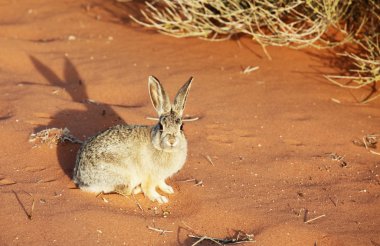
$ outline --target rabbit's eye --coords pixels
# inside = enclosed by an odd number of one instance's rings
[[[158,123],[159,129],[161,131],[163,131],[163,126],[161,122]]]
[[[177,118],[175,122],[177,123],[175,124],[180,124],[181,122],[182,121],[178,118],[178,120]]]
[[[184,124],[182,123],[180,127],[180,130],[183,131]]]

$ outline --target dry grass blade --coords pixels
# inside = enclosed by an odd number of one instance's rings
[[[185,117],[185,119],[184,117],[182,121],[185,122],[191,122],[196,121],[200,119],[199,117]]]
[[[143,212],[144,212],[144,209],[143,208],[139,202],[136,198],[134,194],[132,194],[132,196],[134,200],[137,207]]]
[[[377,151],[370,150],[369,152],[376,155],[380,155],[380,152],[375,152]]]
[[[104,201],[102,202],[109,203],[108,199],[107,199],[104,197],[105,193],[103,192],[101,192],[97,194],[96,197],[99,197]]]
[[[32,197],[33,200],[32,201],[31,211],[30,209],[29,218],[31,221],[32,217],[35,205],[35,200],[33,196]]]
[[[201,186],[203,187],[204,185],[202,180],[200,180],[192,178],[193,179],[179,180],[179,182],[193,182],[195,183],[194,186]]]
[[[203,188],[204,185],[202,180],[195,180],[195,182],[194,186],[202,186]]]
[[[247,67],[243,69],[241,73],[244,74],[248,74],[259,69],[259,68],[258,66],[254,67],[250,66],[247,66]]]
[[[161,233],[159,234],[162,235],[166,233],[171,233],[174,231],[168,230],[167,230],[159,228],[148,226],[147,228],[150,230],[157,232]]]
[[[183,180],[179,180],[179,182],[193,182],[197,180],[193,178],[189,179]]]
[[[212,160],[210,156],[208,155],[206,155],[204,156],[209,163],[213,166],[215,166],[215,165]]]
[[[196,242],[191,245],[191,246],[195,246],[202,242],[202,241],[206,240],[216,243],[218,245],[222,245],[218,240],[217,238],[213,238],[206,236],[199,237],[197,236],[192,235],[188,235],[189,237],[199,239]],[[219,240],[221,240],[220,238]]]
[[[332,101],[339,104],[341,103],[341,101],[335,98],[331,98],[331,102]]]
[[[311,222],[317,220],[326,216],[325,214],[318,216],[312,219],[310,219],[304,222],[306,224]]]

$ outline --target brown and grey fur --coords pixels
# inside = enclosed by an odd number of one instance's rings
[[[155,126],[129,125],[117,125],[102,132],[87,140],[81,147],[78,153],[73,178],[74,182],[83,190],[97,193],[102,192],[106,193],[113,192],[127,194],[143,192],[150,200],[162,203],[168,202],[167,197],[161,195],[156,191],[156,187],[168,194],[174,193],[173,188],[165,183],[166,179],[180,170],[186,161],[187,151],[187,142],[182,129],[182,116],[187,96],[192,82],[192,77],[178,92],[172,105],[167,95],[159,81],[155,77],[149,76],[149,91],[152,102],[159,116],[159,121]]]

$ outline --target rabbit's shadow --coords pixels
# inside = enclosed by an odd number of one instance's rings
[[[53,128],[68,128],[72,135],[82,140],[92,135],[113,125],[125,123],[117,113],[113,109],[110,105],[106,104],[96,103],[89,98],[87,92],[85,83],[71,61],[65,57],[63,79],[60,79],[55,72],[38,59],[36,57],[30,56],[31,61],[38,72],[48,81],[50,85],[64,90],[71,97],[72,101],[84,105],[85,109],[81,110],[63,109],[51,117],[51,121],[46,125],[39,125],[33,130],[37,132],[44,129]],[[80,145],[68,143],[61,143],[57,145],[57,155],[59,163],[64,173],[71,178],[75,162],[76,155]],[[135,106],[124,106],[127,107],[141,107],[139,105]]]

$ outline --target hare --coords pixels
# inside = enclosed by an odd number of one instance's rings
[[[117,192],[126,195],[135,194],[141,192],[153,202],[168,203],[168,198],[158,193],[156,188],[170,195],[174,192],[173,188],[166,184],[165,180],[180,170],[186,161],[187,153],[187,142],[183,130],[182,117],[187,97],[192,81],[192,77],[181,87],[176,96],[173,104],[171,104],[168,96],[157,78],[150,76],[148,82],[149,92],[152,103],[159,116],[158,124],[152,126],[138,125],[118,125],[101,132],[85,141],[78,152],[73,177],[74,181],[80,189],[90,192],[103,193]]]

